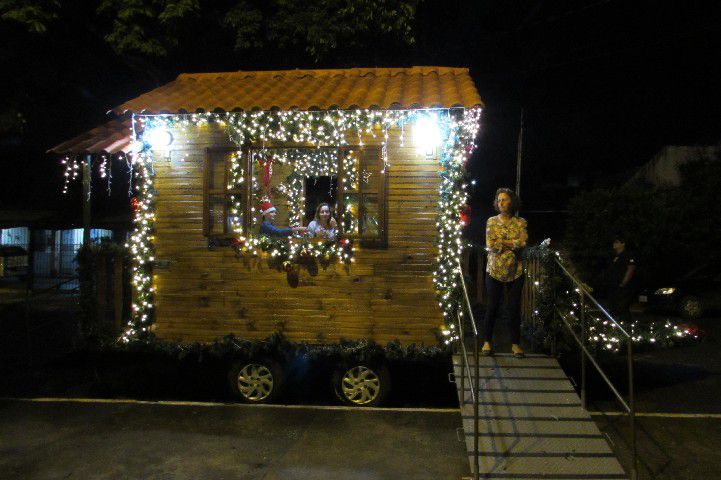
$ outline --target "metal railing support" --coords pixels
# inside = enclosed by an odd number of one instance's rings
[[[581,361],[581,400],[583,409],[587,411],[587,361],[585,353],[586,339],[587,337],[586,330],[585,296],[583,291],[579,289],[580,301],[579,299],[580,310],[581,332],[581,344],[582,348]]]
[[[579,305],[580,311],[578,317],[581,329],[580,339],[572,325],[564,317],[563,313],[559,311],[558,299],[554,288],[553,305],[554,321],[560,320],[581,349],[581,397],[583,408],[586,409],[587,403],[587,367],[588,361],[592,364],[602,379],[607,385],[629,416],[629,425],[631,432],[631,454],[632,458],[631,471],[631,480],[638,480],[638,468],[635,413],[633,336],[626,331],[590,293],[582,283],[564,267],[558,258],[554,258],[554,268],[558,268],[563,275],[572,281],[579,295]],[[610,322],[615,330],[626,339],[627,349],[628,389],[628,402],[626,402],[621,394],[608,377],[591,353],[587,347],[587,330],[586,299]]]
[[[627,352],[629,391],[629,424],[631,432],[632,465],[632,471],[631,480],[637,480],[638,476],[638,472],[637,468],[638,464],[637,455],[636,429],[635,424],[635,403],[634,380],[633,344],[633,338],[629,337],[627,341]]]
[[[475,369],[474,382],[476,394],[474,398],[474,456],[475,478],[477,480],[480,478],[479,467],[479,433],[478,429],[479,419],[479,396],[480,388],[479,345],[480,341],[477,332],[474,338],[474,347]]]
[[[473,425],[474,466],[473,479],[480,480],[478,451],[479,443],[479,418],[480,358],[480,341],[478,329],[476,324],[460,262],[458,268],[459,280],[463,298],[458,307],[457,323],[458,323],[461,363],[461,406],[465,405],[465,395],[466,373],[468,377],[473,406]],[[466,334],[472,335],[473,341],[473,351],[474,367],[472,373],[468,360],[468,352],[466,348]],[[471,329],[469,333],[464,325],[463,310],[467,313]]]

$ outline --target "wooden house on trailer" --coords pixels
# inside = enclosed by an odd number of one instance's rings
[[[161,339],[182,342],[209,342],[231,333],[247,339],[261,339],[279,331],[290,340],[321,344],[346,339],[368,339],[382,344],[391,341],[429,345],[452,340],[456,333],[453,319],[459,256],[462,248],[459,212],[465,202],[464,165],[471,153],[483,104],[466,68],[416,67],[410,68],[369,68],[185,74],[114,109],[121,120],[130,123],[133,147],[125,150],[133,170],[137,226],[128,244],[135,263],[133,317],[122,337],[127,340],[152,334]],[[338,227],[331,238],[296,234],[277,238],[260,235],[262,202],[271,202],[276,210],[276,226],[309,225],[320,203],[328,203]],[[273,370],[257,365],[237,375],[256,378]],[[376,400],[365,394],[354,403],[371,403]],[[239,393],[252,401],[260,398],[245,394],[241,384]],[[74,153],[68,144],[56,153]]]

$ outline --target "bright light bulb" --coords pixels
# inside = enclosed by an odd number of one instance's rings
[[[149,144],[154,149],[162,147],[167,147],[172,143],[173,139],[171,132],[165,129],[159,128],[155,128],[146,132],[143,136],[143,140]]]
[[[438,119],[436,115],[428,115],[420,116],[416,121],[413,128],[413,140],[418,152],[422,154],[426,153],[441,145],[441,134],[438,122]]]

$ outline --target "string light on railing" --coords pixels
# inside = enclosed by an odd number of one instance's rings
[[[663,322],[649,322],[642,325],[637,321],[617,323],[608,319],[598,316],[595,305],[590,302],[583,306],[587,323],[586,327],[591,334],[586,338],[590,344],[596,344],[599,348],[615,352],[620,351],[625,343],[618,335],[620,328],[626,329],[632,342],[639,344],[645,343],[656,344],[662,341],[667,343],[687,338],[698,338],[697,334],[692,336],[688,329],[683,329],[667,320]],[[580,306],[576,299],[579,295],[588,295],[581,288],[561,289],[559,296],[555,297],[555,302],[549,302],[547,297],[553,296],[552,289],[543,283],[534,280],[533,284],[538,298],[546,298],[541,303],[549,304],[558,309],[564,319],[570,323],[575,329],[580,327],[581,317]],[[537,309],[533,311],[536,318],[550,315]],[[563,265],[564,261],[559,252],[554,251],[555,259]],[[540,253],[538,257],[545,257],[545,253]]]

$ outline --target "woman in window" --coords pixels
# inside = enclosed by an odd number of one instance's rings
[[[320,203],[316,209],[314,220],[311,221],[307,227],[309,236],[319,238],[323,238],[329,240],[335,240],[337,235],[337,221],[332,217],[330,207],[328,203]]]
[[[509,323],[513,356],[520,358],[525,355],[520,345],[520,300],[524,282],[523,268],[520,251],[525,247],[528,237],[526,220],[517,216],[519,203],[515,191],[505,188],[499,188],[496,193],[493,206],[499,214],[488,219],[486,230],[486,246],[488,253],[486,281],[487,302],[484,323],[484,344],[482,348],[482,355],[492,355],[492,336],[501,301],[506,296],[508,303]]]

